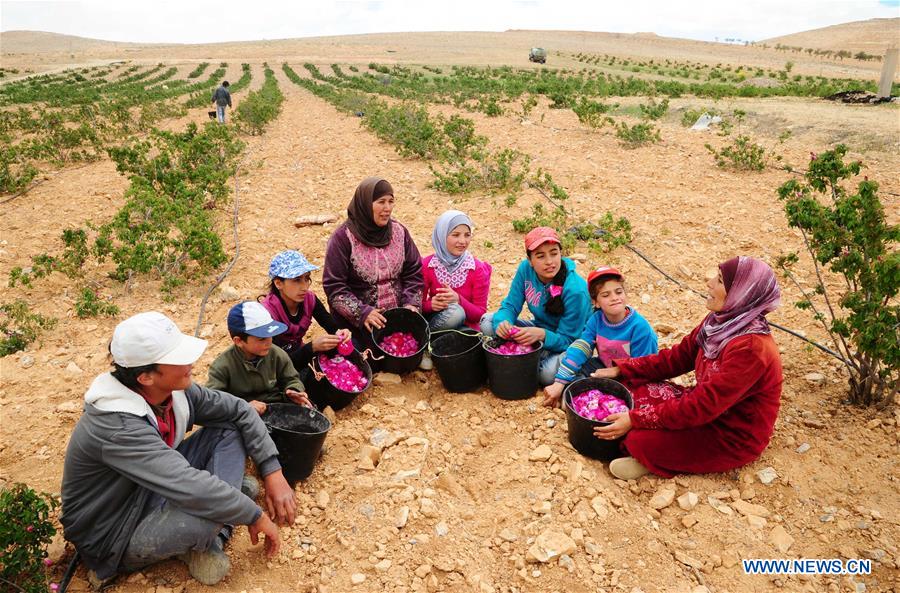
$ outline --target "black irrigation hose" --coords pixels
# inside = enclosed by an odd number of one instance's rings
[[[239,174],[240,168],[247,156],[235,167],[234,180],[234,199],[233,222],[233,232],[235,244],[235,252],[234,256],[225,269],[216,279],[206,292],[201,302],[197,323],[195,328],[194,337],[199,337],[200,329],[202,325],[204,317],[206,304],[213,291],[218,287],[233,268],[240,254],[240,247],[238,229],[239,205]]]
[[[59,586],[57,593],[65,593],[81,559],[80,553],[76,550],[74,555],[68,566]]]
[[[846,365],[848,362],[843,356],[819,343],[809,339],[796,331],[767,320],[769,325],[804,341],[825,353],[830,355],[837,359]],[[701,292],[691,287],[684,284],[670,275],[660,268],[651,260],[639,250],[629,244],[625,244],[624,247],[631,251],[667,279],[680,287],[691,291],[699,296],[705,296]],[[595,237],[600,237],[606,234],[606,231],[598,228],[595,232]],[[571,231],[576,231],[576,228],[572,228]]]

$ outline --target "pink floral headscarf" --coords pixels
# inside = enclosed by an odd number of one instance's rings
[[[727,291],[724,307],[722,311],[710,313],[703,322],[698,337],[699,344],[707,358],[716,360],[726,344],[736,337],[747,334],[770,334],[770,329],[764,315],[776,309],[780,303],[780,290],[774,272],[766,263],[754,258],[740,256],[730,287]]]

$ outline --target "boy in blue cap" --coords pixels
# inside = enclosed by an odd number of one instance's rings
[[[229,311],[227,325],[234,345],[219,355],[209,368],[207,388],[227,392],[247,401],[261,415],[265,412],[267,404],[292,402],[305,407],[312,407],[304,386],[288,354],[273,344],[273,337],[286,331],[287,325],[274,320],[266,309],[259,302],[247,301],[237,304]]]

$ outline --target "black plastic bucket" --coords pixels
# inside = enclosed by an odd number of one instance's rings
[[[497,337],[484,341],[482,346],[485,353],[489,387],[493,394],[505,400],[518,400],[532,397],[538,389],[538,370],[544,342],[537,342],[533,351],[529,353],[520,355],[504,355],[491,352],[490,348],[496,348],[505,341]]]
[[[633,409],[633,397],[629,390],[619,382],[610,379],[590,377],[574,381],[567,386],[563,394],[563,399],[567,422],[569,443],[582,455],[596,459],[608,461],[623,456],[620,448],[621,438],[613,440],[598,439],[593,432],[594,427],[608,425],[612,422],[598,421],[587,419],[577,414],[572,407],[572,399],[582,393],[595,389],[614,396],[624,401],[629,410]]]
[[[393,308],[382,312],[387,321],[383,328],[372,330],[371,336],[378,356],[385,357],[379,363],[380,371],[402,374],[416,369],[421,361],[429,342],[430,330],[427,322],[423,316],[418,313],[405,308]],[[384,352],[379,345],[382,338],[396,332],[407,332],[413,335],[420,347],[416,353],[407,357],[397,357]]]
[[[335,410],[339,410],[350,404],[358,396],[363,393],[371,386],[373,373],[368,363],[360,353],[355,351],[346,357],[350,362],[362,370],[367,379],[367,386],[360,392],[348,392],[337,387],[329,381],[327,377],[317,379],[315,374],[311,375],[305,385],[308,394],[318,408],[323,409],[328,406]],[[313,365],[315,373],[322,373],[318,358],[319,354],[313,356]],[[329,358],[338,354],[336,350],[328,353]]]
[[[481,346],[482,338],[473,330],[449,330],[433,339],[430,346],[432,361],[444,386],[448,391],[460,393],[475,391],[483,385],[487,378],[487,369],[484,350]]]
[[[332,425],[328,418],[316,410],[289,403],[269,404],[262,418],[278,450],[278,457],[285,479],[292,484],[309,477],[319,456],[328,432]]]

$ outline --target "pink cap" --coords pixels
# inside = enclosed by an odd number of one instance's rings
[[[618,269],[608,266],[601,266],[590,273],[588,277],[588,285],[592,284],[595,279],[605,276],[611,276],[618,277],[619,281],[624,281],[624,277]]]
[[[525,246],[527,251],[532,251],[544,243],[549,242],[555,243],[559,245],[561,242],[556,231],[550,227],[543,226],[532,229],[525,237]]]

